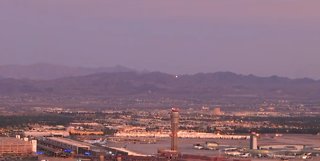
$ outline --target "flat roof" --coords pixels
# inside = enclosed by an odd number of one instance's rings
[[[29,144],[31,143],[20,139],[19,139],[12,137],[0,137],[0,145],[10,144],[14,145],[15,144]]]
[[[66,138],[52,137],[47,137],[48,140],[52,140],[58,142],[65,143],[63,144],[71,145],[77,147],[83,147],[90,148],[90,144],[89,144],[82,142]]]

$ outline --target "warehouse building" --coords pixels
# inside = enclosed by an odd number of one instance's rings
[[[60,150],[67,153],[82,154],[83,154],[91,149],[90,148],[91,145],[86,143],[81,142],[66,138],[54,137],[47,137],[39,140],[39,145],[42,149],[47,150],[49,150],[53,152],[59,151]],[[52,149],[55,151],[50,150],[50,149]]]

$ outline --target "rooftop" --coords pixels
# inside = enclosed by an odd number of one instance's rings
[[[27,144],[25,143],[29,144],[29,142],[23,141],[23,140],[12,137],[0,137],[0,145],[13,144]]]
[[[84,147],[89,148],[90,146],[91,145],[83,142],[81,142],[74,140],[66,138],[50,137],[49,137],[46,139],[54,141],[59,142],[70,145],[77,147]]]

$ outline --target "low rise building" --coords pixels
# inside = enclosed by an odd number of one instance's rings
[[[82,154],[91,149],[91,145],[86,143],[66,138],[54,137],[49,137],[45,138],[41,139],[43,140],[39,140],[40,146],[44,148],[42,149],[49,149],[45,147],[49,147],[56,150],[62,150],[66,152],[78,154]]]
[[[0,155],[29,155],[36,151],[37,143],[35,140],[29,141],[27,140],[29,139],[22,139],[10,137],[0,137]]]

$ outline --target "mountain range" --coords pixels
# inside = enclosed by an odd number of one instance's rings
[[[128,68],[122,67],[113,67],[111,68],[102,68],[97,70],[82,68],[67,68],[70,70],[65,70],[61,68],[54,68],[53,72],[55,76],[50,76],[50,72],[45,73],[34,71],[23,75],[16,74],[13,70],[10,75],[3,74],[4,69],[0,70],[2,75],[6,77],[10,76],[15,78],[4,78],[0,79],[0,95],[22,95],[45,96],[145,96],[159,98],[165,97],[192,98],[208,98],[213,97],[240,98],[254,99],[259,98],[291,99],[308,100],[320,100],[320,81],[306,78],[300,79],[291,79],[283,77],[274,76],[268,77],[260,77],[252,75],[242,75],[229,72],[205,73],[201,73],[190,75],[175,75],[158,72],[137,72]],[[26,72],[35,66],[31,66],[30,69],[25,69]],[[38,71],[46,71],[44,68]],[[30,78],[28,79],[16,79],[18,78]],[[43,73],[38,75],[35,73]]]
[[[39,64],[25,65],[4,65],[0,66],[0,78],[2,77],[18,79],[42,80],[49,80],[61,78],[65,77],[78,76],[82,76],[97,73],[108,72],[106,73],[119,72],[124,72],[135,71],[133,70],[122,66],[106,67],[95,68],[81,67],[72,67],[60,65],[56,65],[41,63],[37,63]]]

